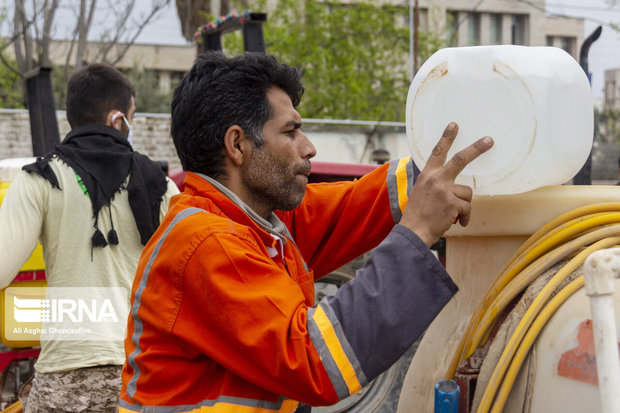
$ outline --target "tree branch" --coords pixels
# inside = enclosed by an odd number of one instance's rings
[[[59,4],[59,0],[52,0],[51,4],[46,1],[44,7],[44,20],[42,38],[40,45],[40,65],[44,67],[51,67],[51,62],[49,56],[49,50],[51,39],[51,31],[53,26],[54,16]]]
[[[169,0],[154,0],[152,3],[152,8],[150,12],[144,20],[139,24],[138,29],[134,33],[130,40],[123,45],[115,60],[111,64],[115,64],[119,62],[124,56],[144,29],[155,17],[169,2]]]

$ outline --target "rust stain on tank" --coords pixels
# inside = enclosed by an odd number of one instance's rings
[[[436,66],[435,66],[427,76],[424,81],[425,82],[429,79],[433,79],[440,78],[444,76],[448,73],[448,64],[447,62],[443,62]]]
[[[448,74],[448,62],[443,62],[433,68],[423,80],[418,88],[416,95],[414,99],[414,104],[417,99],[421,91],[423,90],[427,83],[445,76]]]

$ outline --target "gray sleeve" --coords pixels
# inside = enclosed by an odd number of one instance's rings
[[[388,236],[372,253],[368,261],[356,274],[356,278],[339,289],[336,295],[323,302],[322,306],[329,306],[329,310],[341,325],[342,331],[358,361],[361,368],[369,381],[391,366],[425,330],[458,289],[438,260],[414,232],[401,225],[396,225]]]

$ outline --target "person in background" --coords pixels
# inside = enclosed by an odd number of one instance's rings
[[[0,209],[0,285],[3,289],[9,284],[40,241],[43,249],[48,287],[81,288],[85,291],[102,292],[105,298],[110,298],[116,310],[128,309],[129,295],[141,250],[158,226],[167,209],[171,197],[179,192],[177,187],[166,177],[157,163],[131,149],[131,124],[135,110],[133,85],[116,69],[105,64],[91,64],[75,72],[68,82],[66,100],[66,115],[72,129],[61,143],[52,151],[24,168],[11,184]],[[79,334],[68,339],[41,337],[41,352],[36,364],[30,392],[25,403],[25,412],[114,412],[117,408],[121,369],[124,359],[123,339],[126,318],[119,324],[102,322],[97,337]],[[107,292],[115,288],[125,291],[125,297],[107,297]],[[71,325],[77,332],[78,322]]]
[[[172,201],[168,214],[143,251],[134,283],[126,340],[126,359],[119,407],[121,412],[149,411],[178,412],[216,411],[223,412],[309,411],[311,405],[331,405],[356,392],[400,358],[458,289],[429,249],[456,220],[467,226],[470,215],[472,189],[453,182],[456,176],[472,160],[493,146],[490,137],[481,139],[446,161],[446,155],[457,134],[457,124],[449,124],[422,172],[408,158],[386,163],[355,182],[307,184],[316,149],[302,131],[302,120],[296,109],[303,91],[299,71],[264,54],[249,52],[230,58],[216,52],[201,55],[175,91],[172,106],[171,134],[186,174],[184,192]],[[376,246],[365,266],[332,297],[326,297],[314,308],[314,281]]]

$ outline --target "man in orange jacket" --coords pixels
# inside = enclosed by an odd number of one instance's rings
[[[395,362],[418,337],[458,289],[428,248],[458,219],[466,226],[470,214],[471,188],[453,183],[455,178],[468,163],[492,146],[492,140],[484,137],[446,162],[446,155],[457,133],[457,125],[450,123],[421,173],[408,158],[386,164],[357,181],[306,185],[315,148],[301,130],[302,120],[296,108],[303,91],[299,71],[262,54],[247,53],[230,59],[219,53],[201,55],[176,90],[172,105],[171,132],[184,169],[188,172],[183,193],[173,199],[167,216],[142,253],[133,289],[132,307],[128,325],[120,411],[195,412],[279,412],[308,411],[310,405],[330,405],[354,393]],[[314,281],[381,243],[354,279],[314,307]]]

